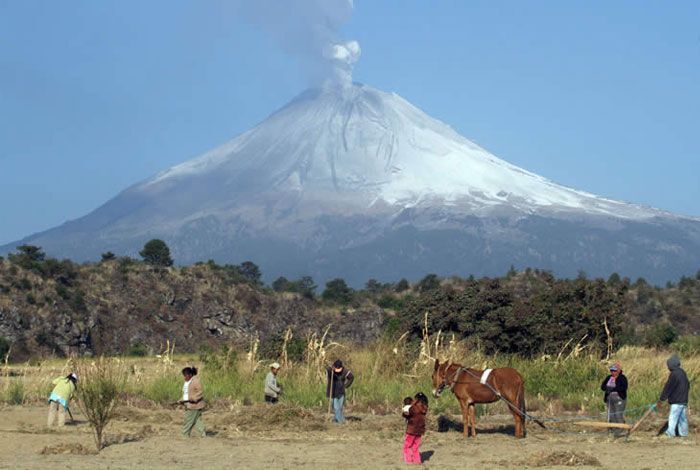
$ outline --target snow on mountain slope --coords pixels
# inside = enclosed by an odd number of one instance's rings
[[[510,207],[526,213],[542,211],[581,212],[625,218],[646,218],[671,214],[645,207],[607,199],[559,185],[498,158],[460,135],[447,125],[429,116],[396,94],[383,92],[364,85],[355,84],[350,87],[336,87],[308,90],[260,124],[229,142],[199,157],[176,166],[137,186],[136,191],[153,193],[189,178],[203,179],[215,175],[245,193],[256,194],[282,189],[296,191],[309,199],[320,198],[326,200],[336,194],[347,196],[364,206],[379,202],[395,206],[410,207],[428,199],[450,205],[461,205],[473,212],[482,214],[496,207]]]
[[[696,271],[700,263],[700,219],[684,217],[646,207],[610,200],[562,186],[503,161],[426,114],[398,96],[361,85],[308,90],[254,128],[218,148],[131,187],[84,217],[0,248],[1,255],[24,243],[41,246],[52,256],[94,260],[107,251],[136,257],[146,241],[158,237],[168,242],[176,262],[186,264],[208,259],[237,263],[253,259],[270,280],[282,274],[291,279],[308,274],[320,282],[341,276],[356,287],[370,279],[418,279],[430,272],[442,274],[502,275],[511,266],[547,269],[569,277],[583,270],[594,276],[609,276],[611,272],[663,282]]]

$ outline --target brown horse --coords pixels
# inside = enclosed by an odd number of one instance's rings
[[[459,400],[462,413],[464,428],[464,436],[468,437],[468,428],[471,424],[471,435],[476,437],[476,427],[475,404],[493,403],[499,400],[505,401],[515,420],[515,436],[519,438],[526,437],[525,420],[526,416],[524,382],[518,371],[512,368],[495,368],[490,372],[484,385],[480,383],[481,378],[484,371],[464,367],[459,364],[449,363],[440,364],[436,359],[432,376],[433,384],[433,395],[437,398],[448,386]]]

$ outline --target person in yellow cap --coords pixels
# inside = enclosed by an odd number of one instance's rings
[[[270,371],[266,377],[264,391],[264,398],[266,403],[274,404],[278,401],[279,397],[282,393],[282,386],[277,383],[277,375],[280,369],[280,364],[277,362],[273,362],[270,366]]]
[[[58,377],[52,381],[54,387],[49,397],[49,411],[48,415],[47,426],[52,427],[57,417],[57,423],[59,427],[64,426],[65,422],[66,412],[69,411],[69,404],[77,387],[78,377],[76,373],[72,373],[64,377]]]

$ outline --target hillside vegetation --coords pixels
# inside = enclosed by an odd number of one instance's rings
[[[663,287],[652,286],[642,279],[634,281],[613,274],[607,279],[588,279],[583,272],[575,279],[558,279],[547,272],[535,270],[512,271],[499,278],[441,278],[432,274],[413,284],[405,280],[386,284],[370,278],[362,290],[351,289],[341,278],[329,281],[324,288],[317,288],[310,277],[293,280],[279,278],[269,286],[263,285],[258,267],[253,262],[222,266],[210,261],[185,267],[174,267],[149,260],[170,258],[142,251],[145,262],[106,253],[101,262],[81,264],[47,258],[38,247],[25,246],[0,261],[0,353],[16,361],[32,357],[105,354],[152,354],[162,351],[168,342],[182,352],[217,350],[222,346],[244,348],[257,339],[262,350],[275,350],[289,329],[293,348],[301,349],[310,335],[329,330],[329,339],[366,346],[379,338],[397,338],[407,332],[409,342],[419,341],[425,328],[432,332],[454,333],[456,339],[487,353],[516,353],[524,357],[557,353],[567,345],[582,345],[604,355],[624,345],[667,346],[676,341],[680,348],[695,348],[700,327],[700,274]]]

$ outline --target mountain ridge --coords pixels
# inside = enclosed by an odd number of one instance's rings
[[[359,83],[348,87],[330,87],[306,90],[251,129],[214,149],[131,186],[88,215],[20,241],[42,246],[48,254],[82,260],[96,259],[105,250],[134,256],[149,238],[161,238],[168,242],[178,263],[189,263],[211,258],[223,262],[256,261],[270,277],[312,275],[320,280],[342,276],[357,285],[372,277],[394,280],[403,277],[416,279],[427,273],[501,275],[512,265],[548,269],[566,276],[585,270],[597,276],[613,272],[662,282],[695,272],[700,264],[700,220],[632,203],[626,203],[565,187],[500,159],[394,93],[387,93]],[[12,250],[16,243],[0,248],[0,252]]]

